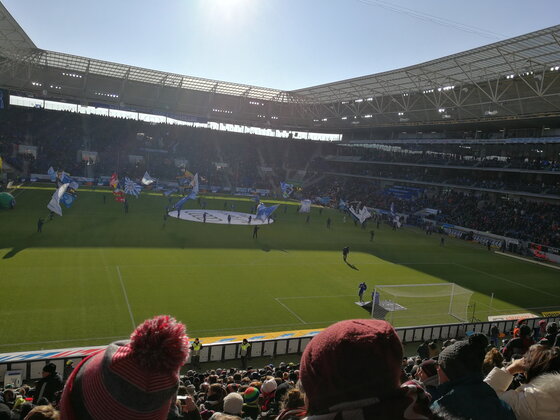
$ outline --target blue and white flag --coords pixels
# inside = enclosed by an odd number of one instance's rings
[[[392,214],[394,217],[395,213],[394,208],[394,204],[395,203],[391,202],[390,209],[391,216]]]
[[[52,197],[50,201],[47,206],[48,209],[62,217],[62,210],[60,204],[61,199],[66,192],[69,186],[69,184],[63,184],[62,186],[58,187],[56,191],[54,192]]]
[[[180,210],[185,203],[189,200],[194,200],[197,198],[197,194],[193,191],[192,192],[182,198],[174,205],[174,209],[176,210]]]
[[[127,177],[125,177],[124,188],[125,193],[131,195],[135,196],[137,199],[142,189],[142,187]]]
[[[190,184],[191,187],[192,185],[192,192],[194,192],[196,194],[200,193],[199,192],[199,177],[197,172]]]
[[[156,179],[152,178],[147,171],[146,171],[141,181],[142,184],[147,186],[153,184],[155,181],[156,183]]]
[[[280,186],[282,191],[282,194],[284,198],[287,198],[292,194],[293,190],[293,184],[291,184],[284,182],[280,182]]]
[[[58,178],[59,182],[58,181],[59,186],[63,184],[69,184],[68,188],[75,190],[79,189],[79,184],[73,179],[65,172],[63,172],[58,174]]]
[[[177,188],[172,188],[174,189],[168,189],[163,191],[164,196],[168,197],[179,190],[175,189]]]
[[[279,207],[279,205],[269,206],[271,207],[266,207],[264,203],[261,203],[257,208],[257,212],[255,218],[263,221],[269,218],[274,211]]]
[[[55,170],[54,170],[52,166],[48,168],[47,174],[49,175],[51,182],[55,182],[57,179],[57,174]]]
[[[65,205],[66,208],[70,208],[75,200],[76,200],[77,196],[68,192],[65,192],[62,197],[60,201],[61,203]]]

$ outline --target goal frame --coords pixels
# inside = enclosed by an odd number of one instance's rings
[[[371,318],[374,318],[374,312],[376,307],[374,298],[378,291],[384,288],[397,288],[416,287],[420,287],[424,286],[428,287],[435,286],[444,287],[449,286],[451,289],[449,299],[448,315],[452,316],[461,322],[466,322],[469,320],[462,319],[455,315],[452,311],[453,301],[455,294],[455,285],[465,290],[470,290],[460,286],[456,285],[456,283],[446,283],[435,283],[413,284],[405,284],[391,285],[387,284],[383,285],[377,285],[374,287],[374,291],[372,295],[372,301]]]

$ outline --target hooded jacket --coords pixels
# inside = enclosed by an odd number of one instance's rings
[[[494,368],[485,379],[485,382],[493,388],[501,399],[509,404],[512,408],[518,420],[547,420],[558,419],[560,415],[560,373],[550,373],[541,375],[535,378],[530,383],[525,384],[514,390],[507,390],[513,379],[512,375],[504,369]]]

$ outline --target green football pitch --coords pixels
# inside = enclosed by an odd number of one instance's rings
[[[362,230],[336,210],[312,208],[309,225],[305,223],[306,215],[298,214],[296,202],[284,202],[275,213],[275,222],[260,229],[258,239],[252,239],[252,227],[205,224],[163,217],[167,199],[158,195],[142,194],[139,199],[130,199],[129,214],[124,213],[122,204],[114,202],[109,191],[80,189],[78,198],[71,209],[63,209],[63,215],[45,223],[42,233],[36,233],[38,217],[48,217],[47,204],[54,190],[52,186],[36,186],[16,190],[17,208],[0,212],[0,352],[99,345],[129,336],[133,325],[156,314],[170,314],[185,323],[190,336],[207,337],[317,328],[345,319],[368,317],[368,312],[356,304],[358,283],[366,281],[369,295],[377,285],[453,282],[474,292],[465,310],[469,319],[486,320],[489,315],[560,310],[560,271],[497,254],[477,245],[448,238],[442,248],[439,235],[426,236],[420,229],[406,228],[394,231],[384,224],[378,231],[373,224]],[[397,326],[454,322],[446,310],[450,300],[434,303],[420,290],[419,295],[407,300],[419,302],[421,310],[404,310],[390,319]],[[225,200],[236,205],[236,211],[249,212],[255,202],[237,197],[205,196],[209,209],[223,209]],[[350,246],[349,264],[343,263],[341,251],[344,246]],[[198,204],[191,200],[184,208],[198,208]],[[328,216],[333,220],[332,229],[325,228]],[[370,242],[369,232],[373,228],[376,237]]]

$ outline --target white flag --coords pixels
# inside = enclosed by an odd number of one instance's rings
[[[193,188],[192,191],[196,193],[197,195],[199,192],[199,182],[198,173],[196,173],[193,179],[190,184]]]
[[[145,185],[150,185],[155,182],[155,179],[150,176],[147,171],[146,171],[141,181],[142,184]]]
[[[61,185],[54,193],[48,205],[47,204],[47,208],[60,216],[62,216],[62,210],[60,205],[60,201],[62,197],[66,191],[69,185],[68,183]]]

